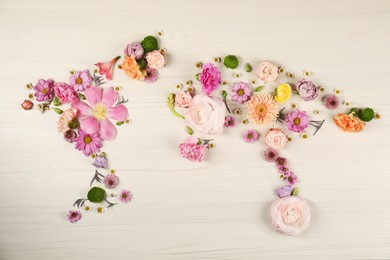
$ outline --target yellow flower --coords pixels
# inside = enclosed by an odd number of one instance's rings
[[[285,83],[278,86],[275,91],[275,101],[277,101],[279,103],[283,103],[290,99],[290,98],[292,94],[292,90],[290,85]]]

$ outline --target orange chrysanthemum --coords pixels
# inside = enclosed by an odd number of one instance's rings
[[[125,72],[127,76],[131,78],[131,79],[144,80],[146,75],[146,71],[144,70],[140,70],[139,66],[136,61],[134,57],[130,56],[125,56],[122,66],[123,71]]]
[[[359,132],[363,130],[365,126],[365,123],[361,121],[357,118],[352,115],[343,114],[339,114],[334,117],[334,121],[335,123],[342,131],[347,132],[354,133]]]
[[[268,124],[276,119],[278,111],[277,108],[277,104],[272,97],[272,96],[265,94],[261,94],[259,95],[253,95],[249,102],[248,103],[248,115],[251,120],[257,124]]]

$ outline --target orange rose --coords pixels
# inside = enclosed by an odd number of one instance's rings
[[[339,114],[334,117],[334,121],[335,123],[342,131],[347,132],[354,133],[359,132],[363,130],[365,126],[365,123],[361,121],[357,118],[352,115],[343,114]]]
[[[131,78],[131,79],[144,80],[144,79],[146,75],[146,71],[144,70],[141,71],[134,57],[130,56],[125,56],[122,66],[123,71],[125,72],[127,76]]]

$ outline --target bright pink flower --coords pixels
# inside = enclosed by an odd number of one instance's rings
[[[198,138],[194,136],[190,136],[185,139],[184,143],[180,144],[179,146],[179,150],[182,156],[183,157],[191,161],[196,162],[200,162],[204,160],[204,158],[206,150],[206,146],[204,145],[199,145],[198,142]]]
[[[231,127],[235,127],[236,123],[236,121],[234,117],[228,115],[228,116],[225,117],[225,119],[224,126],[228,128]]]
[[[75,140],[76,142],[75,149],[82,151],[86,156],[89,156],[94,153],[98,153],[99,152],[101,147],[102,147],[101,139],[98,133],[89,134],[85,132],[81,129],[79,127],[78,134],[78,138],[77,136]]]
[[[84,92],[86,99],[90,105],[81,101],[81,100],[77,102],[73,105],[78,109],[79,113],[78,117],[81,129],[82,129],[89,134],[99,133],[104,140],[111,140],[115,139],[117,131],[115,127],[111,122],[110,119],[120,121],[124,121],[128,116],[128,109],[123,105],[115,105],[118,95],[112,87],[105,89],[93,86]]]
[[[250,143],[252,143],[258,140],[259,138],[259,134],[256,130],[252,129],[246,131],[243,137],[245,142]]]
[[[40,102],[53,99],[54,97],[54,81],[51,79],[46,80],[42,79],[40,79],[36,85],[34,87],[36,100]]]
[[[199,77],[199,81],[200,81],[202,86],[202,90],[204,94],[209,95],[217,88],[221,81],[221,74],[217,67],[210,63],[205,63],[202,68],[202,71]]]
[[[70,223],[75,223],[79,221],[82,217],[81,212],[78,210],[69,210],[68,215],[67,213],[67,217]]]
[[[67,84],[62,82],[59,82],[54,84],[54,88],[55,94],[60,101],[60,102],[64,104],[67,103],[72,103],[78,100],[79,98],[75,90],[71,86]]]
[[[75,91],[83,91],[91,87],[91,85],[92,79],[88,70],[86,68],[85,70],[77,71],[71,76],[69,80],[69,84],[73,87]]]
[[[127,203],[131,201],[132,199],[132,193],[128,190],[122,190],[122,191],[119,195],[119,200],[123,203]]]
[[[94,65],[98,67],[99,67],[99,74],[104,75],[106,75],[105,76],[107,80],[111,80],[112,78],[113,69],[116,63],[119,59],[122,56],[118,56],[114,58],[111,61],[107,62],[99,62]]]

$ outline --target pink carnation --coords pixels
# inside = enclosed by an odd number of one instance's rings
[[[199,79],[202,85],[202,91],[207,95],[209,95],[217,88],[221,81],[221,76],[220,72],[217,67],[210,63],[205,63],[202,68],[202,71],[199,77]]]
[[[179,150],[182,156],[183,157],[191,161],[196,162],[200,162],[204,160],[204,158],[206,150],[206,146],[204,145],[199,145],[198,142],[198,138],[194,136],[190,136],[185,139],[184,143],[180,144],[179,146]]]
[[[56,97],[60,100],[60,102],[64,104],[67,103],[72,103],[78,100],[79,100],[79,98],[75,90],[69,85],[65,83],[61,82],[54,84],[54,88]]]

